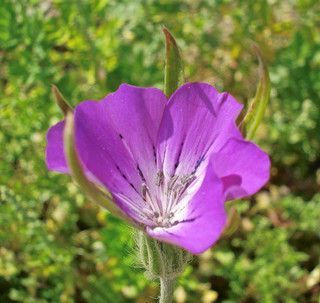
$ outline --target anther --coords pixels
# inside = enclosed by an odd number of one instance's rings
[[[154,216],[154,212],[147,208],[144,208],[141,210],[151,218]]]
[[[163,177],[164,175],[162,171],[160,170],[158,170],[156,180],[156,185],[159,186],[163,183]]]
[[[175,215],[171,212],[167,214],[166,213],[166,218],[169,219],[170,219]]]
[[[168,190],[171,191],[172,189],[179,177],[178,175],[174,175],[171,179],[168,185]]]
[[[145,199],[146,198],[146,194],[148,189],[147,185],[144,183],[142,185],[141,193],[142,191],[142,195]]]
[[[192,173],[191,175],[183,177],[181,180],[181,183],[184,184],[188,183],[192,183],[196,178]]]
[[[165,218],[162,222],[163,227],[167,228],[171,226],[171,223],[169,219]]]

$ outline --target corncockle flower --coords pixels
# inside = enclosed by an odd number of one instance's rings
[[[269,178],[270,161],[267,155],[253,143],[245,140],[234,122],[243,107],[228,93],[218,93],[214,87],[203,83],[187,83],[178,88],[168,100],[163,92],[155,88],[140,88],[124,84],[114,93],[109,95],[99,102],[85,100],[74,109],[74,127],[75,149],[86,177],[93,183],[109,191],[122,216],[128,218],[153,238],[181,247],[195,254],[201,253],[213,245],[220,236],[226,223],[225,202],[253,194],[261,188]],[[49,129],[47,137],[46,160],[48,169],[64,173],[70,173],[64,150],[63,132],[65,119]]]

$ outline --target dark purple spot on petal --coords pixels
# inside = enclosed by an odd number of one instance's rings
[[[166,233],[176,238],[180,238],[181,236],[173,233],[166,230],[164,230]]]
[[[204,156],[201,156],[197,162],[195,166],[194,171],[190,174],[195,174],[200,165],[203,161],[204,160]]]
[[[143,182],[144,181],[145,183],[146,180],[138,164],[137,165],[137,169],[139,172],[139,174]]]
[[[154,145],[152,146],[153,150],[153,154],[155,159],[155,163],[157,164],[157,158],[155,146]]]
[[[197,218],[193,218],[191,219],[186,219],[179,222],[180,223],[186,223],[195,221]]]
[[[182,142],[179,150],[178,156],[176,162],[174,166],[174,167],[176,170],[179,165],[180,163],[180,158],[182,150],[184,143],[185,142]]]

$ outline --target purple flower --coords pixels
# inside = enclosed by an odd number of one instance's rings
[[[253,143],[244,140],[234,121],[243,107],[232,96],[226,93],[219,94],[214,87],[203,83],[188,83],[181,86],[168,100],[162,91],[155,88],[139,88],[124,84],[114,93],[109,95],[99,102],[91,101],[84,101],[76,107],[74,112],[75,130],[75,146],[84,171],[90,181],[110,191],[114,201],[123,213],[142,225],[151,237],[179,246],[195,254],[202,253],[216,242],[224,228],[226,221],[225,201],[244,197],[255,193],[264,185],[269,178],[270,161],[267,155]],[[46,160],[48,169],[64,173],[70,173],[64,154],[63,139],[64,120],[49,129],[47,136]]]

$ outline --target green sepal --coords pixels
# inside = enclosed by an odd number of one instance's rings
[[[152,280],[160,278],[166,280],[174,280],[176,277],[184,272],[186,266],[191,258],[191,254],[183,249],[164,242],[161,242],[152,238],[144,232],[140,230],[137,241],[139,262],[146,270],[146,277]]]
[[[61,110],[64,115],[67,116],[68,112],[71,112],[72,114],[73,110],[72,107],[71,107],[62,94],[59,90],[55,85],[52,85],[52,90],[57,104]]]
[[[68,112],[66,117],[66,121],[64,131],[64,148],[65,154],[72,176],[74,180],[79,186],[88,199],[97,204],[107,209],[111,213],[119,218],[120,218],[137,228],[142,229],[139,223],[135,221],[125,214],[114,202],[111,197],[106,194],[95,185],[88,180],[84,172],[75,148],[74,127],[74,116],[72,112]]]
[[[235,207],[232,207],[228,213],[228,217],[227,222],[224,228],[222,235],[222,237],[226,237],[230,236],[238,229],[240,221],[240,216],[238,212]]]
[[[239,129],[240,129],[243,135],[247,140],[251,140],[256,130],[262,119],[267,106],[269,100],[271,87],[270,78],[267,65],[259,48],[256,44],[252,42],[251,44],[255,51],[259,61],[259,82],[257,90],[255,97],[252,102],[249,106],[244,118],[239,125]]]
[[[169,98],[175,91],[179,87],[184,83],[183,69],[183,65],[179,50],[176,42],[174,38],[166,28],[162,28],[165,35],[166,43],[166,61],[165,70],[164,91],[165,95]]]

